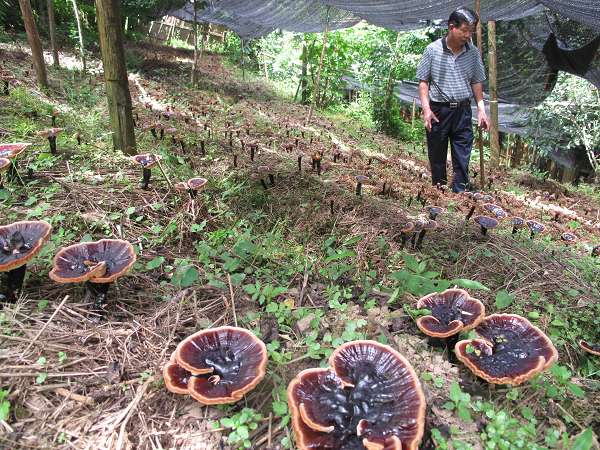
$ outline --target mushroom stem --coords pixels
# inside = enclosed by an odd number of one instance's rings
[[[333,215],[334,215],[334,202],[332,198],[330,201],[330,214]]]
[[[302,168],[302,155],[299,155],[297,159],[298,163],[298,171],[301,172]]]
[[[361,182],[357,182],[356,190],[356,194],[357,196],[361,196],[362,190],[362,184]]]
[[[164,129],[161,128],[160,133],[160,138],[161,140],[164,139]]]
[[[151,128],[150,130],[152,135],[156,141],[157,138],[158,140],[157,132],[156,134],[156,130],[155,128]]]
[[[384,180],[383,185],[381,195],[385,196],[386,192],[386,184],[387,184]]]
[[[55,155],[57,154],[56,141],[56,136],[49,136],[48,139],[50,147],[51,154]]]
[[[316,161],[317,175],[320,176],[321,174],[321,161],[320,159]]]
[[[273,174],[269,173],[268,175],[271,186],[274,186],[275,184],[275,178]]]
[[[486,228],[483,226],[481,226],[481,231],[482,235],[485,235],[483,236],[487,235],[487,228]]]
[[[535,235],[534,231],[531,231],[530,238],[532,240],[533,240]]]
[[[26,264],[14,269],[7,272],[7,277],[8,281],[7,286],[7,290],[3,293],[0,294],[0,301],[5,301],[11,303],[15,303],[18,294],[21,290],[26,272],[27,266]]]
[[[107,302],[107,294],[111,283],[92,283],[88,281],[85,283],[86,293],[94,302],[94,309],[101,309]]]
[[[474,204],[469,211],[465,219],[467,222],[470,219],[474,212],[476,207],[475,206]]]
[[[410,207],[412,203],[413,199],[412,195],[410,198],[409,196],[409,199],[407,203],[407,207]]]
[[[192,189],[188,189],[188,193],[190,197],[192,200],[196,198],[197,196],[197,191]]]
[[[151,173],[151,169],[143,168],[143,180],[141,185],[142,189],[148,189],[149,181],[150,183]]]
[[[204,156],[205,154],[205,142],[206,141],[202,140],[200,142],[200,147],[201,155]]]
[[[512,233],[513,235],[517,233],[518,229],[519,228],[515,225],[514,224],[512,231]]]
[[[250,157],[251,161],[254,161],[255,153],[255,148],[252,144],[250,147]]]
[[[419,234],[418,238],[416,242],[415,247],[417,249],[421,249],[421,246],[423,241],[426,234],[426,230],[424,228]]]
[[[8,80],[4,80],[3,96],[4,95],[9,95],[9,84]]]
[[[51,116],[51,121],[52,127],[56,127],[56,116],[54,115]]]
[[[233,165],[236,169],[238,166],[238,158],[237,154],[234,154],[233,157]]]
[[[403,232],[401,234],[402,241],[401,242],[401,250],[404,249],[408,236],[407,233]]]
[[[265,182],[264,179],[261,178],[260,180],[261,184],[264,189],[264,190],[268,190],[268,187]]]
[[[184,140],[180,140],[180,146],[183,153],[185,153],[185,144]]]

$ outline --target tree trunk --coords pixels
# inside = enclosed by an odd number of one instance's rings
[[[109,112],[113,134],[113,145],[115,149],[120,149],[127,154],[134,155],[136,146],[132,112],[131,98],[129,89],[123,44],[123,33],[121,23],[120,0],[96,0],[97,18],[105,81]]]
[[[311,122],[314,109],[315,105],[318,100],[319,96],[319,86],[327,44],[328,37],[329,21],[329,10],[328,8],[327,16],[327,20],[324,32],[322,52],[321,52],[317,76],[313,89],[313,101],[310,107],[307,119],[307,123]]]
[[[301,90],[301,100],[302,104],[307,104],[309,99],[308,92],[308,57],[309,59],[308,49],[306,44],[306,40],[303,40],[302,55],[301,57],[302,61],[302,70],[300,86]]]
[[[72,4],[76,20],[78,31],[79,38],[80,54],[82,66],[82,72],[85,73],[87,68],[86,67],[86,61],[84,49],[83,37],[80,17],[77,5],[76,0],[72,0]]]
[[[390,106],[393,93],[393,80],[394,70],[397,63],[398,56],[398,52],[400,44],[401,36],[398,31],[395,45],[394,52],[386,86],[386,95],[384,103],[385,127],[387,131],[391,131],[392,126]]]
[[[56,68],[60,67],[59,57],[57,44],[56,31],[56,25],[54,11],[54,0],[47,0],[48,22],[51,45],[53,57],[53,64]]]
[[[191,80],[192,85],[195,86],[197,82],[197,75],[198,53],[198,35],[197,12],[197,0],[194,0],[193,5],[193,29],[194,49],[194,53],[192,69]]]
[[[37,82],[40,88],[48,88],[48,83],[45,62],[44,63],[43,51],[40,39],[33,15],[30,2],[29,0],[19,0],[19,3],[24,23],[29,44],[31,48],[34,67],[36,72]]]

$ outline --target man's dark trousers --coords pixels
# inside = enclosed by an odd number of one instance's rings
[[[431,103],[431,109],[440,122],[432,121],[432,130],[427,132],[428,154],[431,168],[433,185],[447,185],[447,172],[446,168],[448,141],[450,141],[453,173],[452,191],[461,192],[467,188],[469,182],[468,173],[469,163],[473,142],[472,113],[470,105],[459,106],[455,108],[448,106]]]

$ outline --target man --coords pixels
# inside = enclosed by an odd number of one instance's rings
[[[430,44],[426,49],[417,71],[419,81],[419,93],[427,135],[428,153],[431,168],[433,185],[447,185],[446,163],[447,159],[448,140],[450,140],[453,171],[452,189],[455,193],[464,191],[469,186],[468,170],[473,141],[471,98],[473,94],[477,103],[478,125],[484,129],[488,129],[489,124],[485,109],[483,97],[483,82],[486,78],[480,51],[472,44],[471,39],[479,19],[476,13],[468,8],[459,8],[451,14],[448,23],[448,32],[446,36]]]

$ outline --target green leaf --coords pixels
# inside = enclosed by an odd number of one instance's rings
[[[506,290],[502,290],[497,293],[495,300],[495,304],[498,309],[504,309],[511,305],[514,301],[515,300],[515,296],[511,294],[509,294]]]
[[[454,381],[451,385],[450,390],[450,399],[456,403],[460,402],[462,392],[458,383]]]
[[[36,378],[36,384],[43,384],[46,380],[48,375],[44,372],[40,372]]]
[[[229,418],[222,418],[220,421],[222,427],[229,428],[233,428],[235,425],[235,423],[233,419]]]
[[[9,417],[10,407],[11,406],[9,401],[4,401],[0,402],[0,421],[7,421]]]
[[[159,267],[165,262],[165,258],[162,256],[157,256],[146,264],[146,270],[151,270],[155,269]]]
[[[280,401],[274,401],[272,404],[273,413],[278,416],[283,416],[287,414],[288,412],[288,407],[286,402]]]
[[[571,393],[577,397],[584,398],[585,394],[584,390],[577,385],[572,383],[567,383],[567,387]]]
[[[480,290],[489,291],[490,289],[481,283],[477,281],[466,279],[454,279],[450,281],[451,286],[452,285],[456,285],[463,288],[467,289],[476,290]]]
[[[195,283],[198,279],[199,278],[199,274],[197,270],[194,266],[189,266],[182,277],[180,283],[181,287],[188,287]]]
[[[573,444],[570,450],[591,450],[593,443],[593,433],[591,428],[587,428],[584,432],[579,435]]]
[[[462,404],[458,404],[458,414],[459,418],[465,422],[472,422],[472,418],[469,410],[466,405]]]

